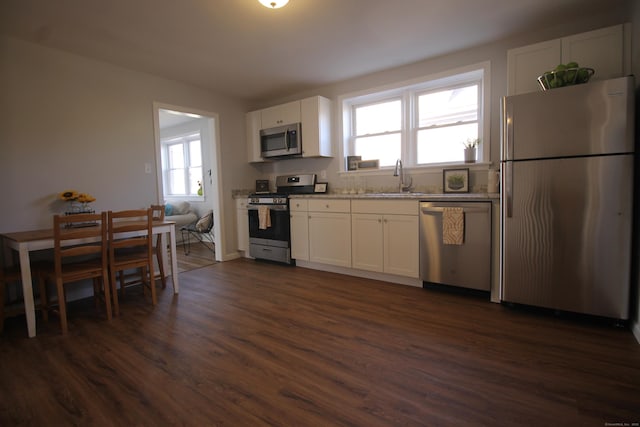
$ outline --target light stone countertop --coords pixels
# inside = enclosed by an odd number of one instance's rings
[[[428,201],[435,200],[450,200],[454,201],[463,200],[469,201],[486,200],[499,200],[500,193],[455,193],[439,194],[429,193],[411,192],[409,193],[367,193],[345,194],[341,193],[311,194],[291,194],[289,198],[310,199],[368,199],[391,200],[424,200]]]

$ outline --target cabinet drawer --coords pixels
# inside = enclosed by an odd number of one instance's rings
[[[290,202],[290,211],[308,211],[308,200],[298,199],[291,199]]]
[[[379,214],[413,215],[417,216],[419,212],[419,202],[415,200],[364,200],[356,199],[351,201],[351,212],[356,213]]]
[[[349,213],[350,209],[351,201],[346,199],[318,199],[314,200],[308,200],[308,210],[315,212],[328,212]]]

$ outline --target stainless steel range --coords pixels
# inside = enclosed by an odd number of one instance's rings
[[[276,181],[277,192],[266,194],[250,194],[248,201],[249,239],[249,254],[256,259],[263,259],[291,264],[290,247],[290,229],[289,194],[306,194],[313,193],[316,178],[316,174],[304,174],[302,175],[295,175],[277,176]]]

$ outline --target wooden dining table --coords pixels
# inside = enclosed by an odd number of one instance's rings
[[[24,304],[28,334],[29,337],[36,337],[36,324],[34,299],[32,282],[30,253],[36,251],[50,249],[54,249],[54,242],[53,229],[40,229],[27,231],[0,233],[2,239],[6,248],[15,250],[18,254],[20,266],[24,300]],[[178,294],[179,290],[178,269],[177,265],[176,246],[175,222],[171,221],[154,221],[152,234],[162,234],[161,244],[166,245],[164,237],[168,232],[170,239],[169,245],[170,249],[171,271],[174,294]],[[163,258],[165,265],[167,262],[166,257]]]

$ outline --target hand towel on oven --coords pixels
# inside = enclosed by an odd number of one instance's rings
[[[450,245],[462,245],[464,237],[464,215],[463,208],[459,207],[445,207],[443,210],[442,222],[443,244]]]
[[[259,206],[258,207],[258,211],[259,229],[265,230],[266,229],[270,227],[271,227],[271,218],[269,206],[261,205]]]

